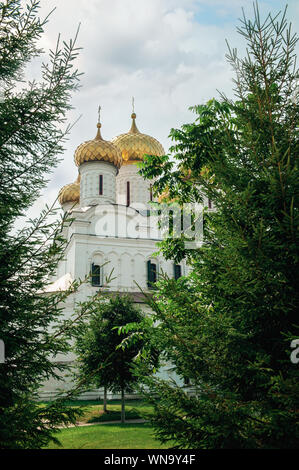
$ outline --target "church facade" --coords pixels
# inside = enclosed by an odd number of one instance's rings
[[[136,114],[132,113],[132,124],[130,130],[109,141],[103,139],[101,133],[101,122],[97,123],[97,134],[95,138],[83,143],[76,149],[74,157],[75,163],[78,168],[78,177],[76,181],[63,187],[59,194],[59,201],[64,211],[70,213],[72,220],[64,229],[64,235],[68,243],[64,260],[59,263],[56,276],[49,290],[54,291],[66,289],[73,280],[83,279],[90,275],[89,281],[84,283],[76,293],[69,296],[65,305],[64,315],[68,319],[73,313],[77,302],[85,300],[99,290],[104,290],[113,293],[128,293],[143,310],[148,311],[143,301],[143,296],[136,283],[145,291],[149,291],[162,271],[170,277],[177,278],[188,273],[188,267],[184,261],[178,265],[159,257],[152,256],[157,250],[157,243],[162,237],[157,225],[157,217],[149,212],[150,202],[154,201],[150,182],[145,180],[138,172],[137,163],[143,160],[145,154],[156,155],[165,155],[164,148],[155,138],[140,132],[136,124]],[[50,399],[58,386],[68,388],[72,384],[48,382],[44,385],[41,395],[43,399]],[[54,360],[65,362],[75,361],[75,356],[71,354],[66,357],[60,356]],[[96,398],[100,395],[99,391],[93,390],[83,396],[87,399]],[[165,376],[172,374],[165,368],[161,373]]]

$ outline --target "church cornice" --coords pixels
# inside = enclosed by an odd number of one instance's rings
[[[102,241],[110,241],[121,240],[125,241],[126,240],[131,242],[132,241],[138,242],[142,243],[142,242],[146,243],[150,242],[154,245],[162,240],[161,238],[157,238],[135,237],[127,237],[104,235],[90,234],[86,234],[77,232],[73,232],[71,235],[69,240],[71,241],[74,237],[85,238],[91,237],[96,240],[96,239],[100,239]]]

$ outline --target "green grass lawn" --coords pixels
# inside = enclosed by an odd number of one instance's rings
[[[83,408],[82,409],[84,413],[77,421],[81,423],[98,423],[108,421],[116,421],[121,419],[121,404],[119,400],[113,400],[109,401],[107,406],[108,412],[104,414],[102,401],[85,401],[77,400],[75,401],[66,402],[67,405]],[[153,408],[141,400],[128,400],[126,403],[126,420],[143,418],[145,419],[153,413]],[[42,407],[45,403],[41,403]]]
[[[148,423],[136,424],[99,424],[109,421],[116,421],[120,420],[121,404],[119,400],[108,401],[108,412],[104,414],[102,401],[85,401],[77,400],[75,401],[66,402],[67,405],[81,408],[83,414],[78,420],[78,422],[87,424],[94,423],[100,423],[95,425],[74,427],[59,430],[56,436],[63,446],[61,447],[53,443],[48,444],[48,449],[62,448],[67,449],[157,449],[170,448],[169,444],[165,445],[161,445],[159,441],[154,438],[152,427]],[[126,403],[126,420],[134,419],[147,418],[153,413],[153,408],[141,400],[128,400]],[[47,402],[39,404],[43,407]]]
[[[69,428],[60,430],[56,435],[64,449],[160,449],[169,448],[170,444],[162,445],[158,441],[154,439],[153,430],[149,424],[146,423],[142,424],[103,424]],[[60,447],[53,443],[48,445],[47,449],[56,449]]]

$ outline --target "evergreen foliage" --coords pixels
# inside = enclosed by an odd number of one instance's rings
[[[65,248],[65,241],[62,235],[62,227],[66,220],[58,220],[54,207],[46,207],[38,218],[27,222],[22,230],[16,230],[15,223],[22,216],[24,221],[26,212],[39,196],[47,183],[47,175],[58,163],[57,155],[62,153],[64,141],[69,129],[63,130],[67,112],[70,108],[70,96],[78,87],[79,74],[73,64],[79,52],[74,40],[61,44],[58,39],[56,50],[50,53],[49,62],[42,65],[40,82],[34,81],[27,83],[25,77],[25,68],[33,59],[41,54],[38,44],[48,18],[41,20],[38,15],[39,1],[33,0],[23,7],[20,0],[5,0],[0,3],[0,83],[1,89],[0,112],[0,338],[5,342],[5,363],[0,365],[0,448],[40,448],[48,443],[58,425],[75,420],[76,410],[65,408],[61,399],[41,408],[35,401],[39,387],[45,380],[61,377],[64,365],[53,362],[58,353],[66,353],[69,349],[67,336],[71,331],[73,320],[63,321],[61,317],[64,302],[69,294],[78,288],[79,283],[75,283],[65,292],[45,293]]]
[[[235,99],[221,98],[192,108],[196,115],[195,122],[170,131],[174,143],[171,156],[157,157],[147,156],[140,172],[147,178],[157,178],[153,186],[156,195],[166,191],[169,203],[174,199],[179,206],[186,202],[201,202],[211,199],[216,210],[209,211],[206,206],[204,217],[204,243],[197,249],[187,248],[185,233],[178,239],[166,238],[159,246],[165,257],[177,261],[186,257],[192,268],[192,274],[176,281],[165,276],[158,282],[154,300],[148,300],[153,310],[152,325],[148,323],[135,330],[153,341],[163,357],[172,362],[179,376],[189,378],[196,396],[187,395],[185,388],[146,374],[146,360],[140,361],[137,371],[143,383],[143,393],[156,409],[152,421],[158,436],[163,442],[175,440],[179,448],[297,448],[299,443],[298,406],[298,365],[291,361],[291,340],[298,338],[298,193],[298,75],[295,58],[297,39],[286,19],[286,12],[262,19],[255,4],[253,21],[243,17],[238,31],[247,44],[247,57],[239,58],[235,49],[229,48],[227,57],[235,72]]]

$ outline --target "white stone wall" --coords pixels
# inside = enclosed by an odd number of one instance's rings
[[[63,207],[64,212],[79,208],[79,204],[72,201],[68,202],[66,202],[62,204],[62,209]]]
[[[155,248],[154,243],[149,244],[142,241],[109,238],[102,240],[95,237],[89,239],[87,243],[85,237],[76,236],[75,263],[75,268],[73,272],[74,278],[83,278],[89,274],[92,263],[103,265],[104,280],[110,276],[113,278],[107,286],[108,289],[114,291],[138,291],[135,281],[143,288],[147,288],[147,260],[150,259]],[[85,289],[88,294],[94,293],[99,288],[86,285]]]
[[[82,208],[90,205],[106,203],[115,203],[116,199],[116,182],[115,178],[117,173],[117,169],[114,165],[107,162],[95,161],[83,163],[79,168],[79,172],[81,176],[80,189],[80,204]],[[103,195],[99,195],[99,176],[103,174]]]
[[[133,209],[129,208],[109,205],[100,205],[84,211],[78,211],[73,213],[75,220],[69,228],[68,245],[64,261],[59,264],[58,271],[58,278],[68,274],[74,279],[83,279],[89,275],[92,263],[103,265],[104,277],[108,277],[111,272],[113,278],[107,287],[109,290],[126,291],[138,291],[135,281],[143,288],[147,288],[147,262],[150,258],[155,261],[159,272],[163,272],[172,278],[174,274],[174,265],[173,261],[167,261],[160,257],[153,258],[153,254],[156,250],[156,238],[147,238],[149,230],[134,232],[131,226],[126,233],[126,228],[129,224],[147,227],[151,222],[150,218],[140,214]],[[182,275],[186,275],[188,271],[185,261],[182,261]],[[95,289],[88,285],[86,289],[86,294],[91,295]],[[115,217],[121,226],[121,231],[116,223],[108,223]]]
[[[128,164],[122,166],[116,179],[116,200],[117,204],[123,205],[127,205],[127,182],[130,182],[130,206],[135,207],[135,205],[146,205],[150,200],[150,182],[144,180],[142,176],[138,174],[138,167],[134,164]]]

